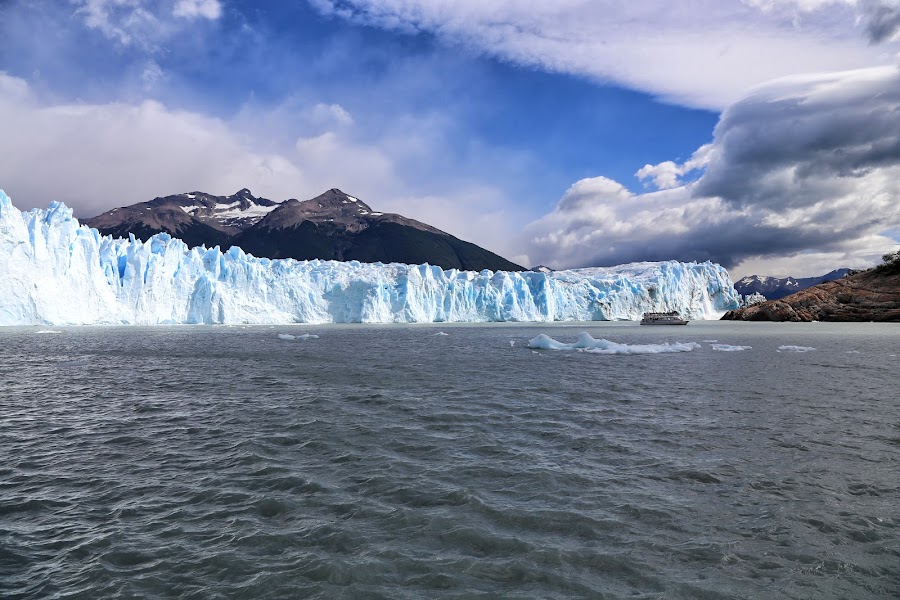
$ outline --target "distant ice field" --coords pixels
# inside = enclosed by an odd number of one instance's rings
[[[712,263],[648,262],[542,273],[444,270],[440,266],[259,258],[245,253],[239,248],[189,248],[185,243],[162,232],[143,242],[133,237],[118,240],[79,224],[65,205],[53,202],[48,209],[20,212],[0,189],[0,326],[20,325],[161,324],[387,323],[636,320],[645,312],[676,310],[689,319],[716,319],[741,301],[724,267]]]
[[[0,328],[0,595],[12,598],[110,597],[333,598],[888,598],[900,596],[900,407],[896,391],[900,329],[896,325],[695,322],[683,327],[643,327],[635,323],[207,326]],[[567,347],[589,340],[609,342],[561,349],[528,346],[541,335]],[[588,352],[592,349],[674,348],[678,344],[689,352]]]

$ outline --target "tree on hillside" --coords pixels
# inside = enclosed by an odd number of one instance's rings
[[[882,256],[883,263],[879,268],[882,270],[890,272],[900,272],[900,250],[896,250],[888,253]]]

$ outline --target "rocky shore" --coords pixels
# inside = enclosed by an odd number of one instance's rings
[[[888,322],[893,321],[900,322],[900,272],[896,269],[887,269],[882,267],[862,272],[805,289],[786,297],[757,304],[744,308],[730,311],[723,316],[723,320],[768,321],[791,321],[795,322],[828,321],[863,322],[869,321]]]

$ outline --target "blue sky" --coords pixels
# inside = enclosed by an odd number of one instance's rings
[[[702,0],[677,6],[655,0],[628,3],[576,0],[547,3],[507,0],[296,0],[260,2],[232,0],[8,0],[0,5],[0,126],[6,142],[0,184],[21,209],[63,200],[81,217],[164,194],[198,190],[227,195],[243,187],[272,199],[308,198],[334,186],[360,197],[375,208],[418,218],[526,264],[572,267],[669,258],[719,261],[736,274],[812,275],[839,266],[864,266],[896,245],[892,236],[900,225],[895,174],[900,120],[872,118],[896,110],[899,5],[893,0]],[[844,125],[826,136],[834,121]]]

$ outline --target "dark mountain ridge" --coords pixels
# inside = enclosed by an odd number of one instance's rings
[[[472,243],[464,241],[429,225],[397,214],[377,212],[360,200],[334,188],[314,198],[303,201],[292,199],[281,202],[254,197],[249,190],[243,189],[230,196],[214,196],[200,191],[156,198],[150,201],[115,209],[83,221],[103,234],[124,237],[130,233],[143,240],[159,232],[165,232],[184,241],[190,246],[239,246],[245,251],[259,257],[373,262],[418,264],[425,263],[464,270],[524,270],[522,267]]]
[[[818,284],[839,279],[848,275],[852,270],[843,267],[830,272],[822,276],[805,278],[795,278],[791,277],[781,278],[754,275],[742,278],[734,284],[735,289],[742,295],[750,295],[756,293],[763,295],[768,300],[779,299]]]
[[[896,265],[878,267],[810,287],[780,299],[771,300],[728,312],[723,316],[723,320],[772,321],[832,321],[861,322],[872,321],[883,322],[900,321],[900,269]]]

